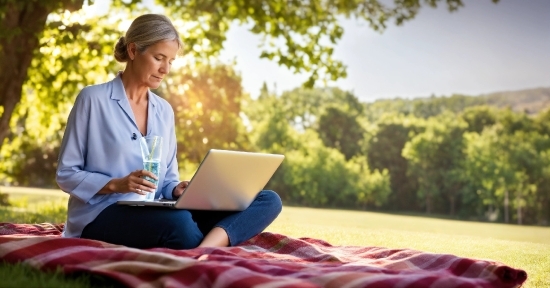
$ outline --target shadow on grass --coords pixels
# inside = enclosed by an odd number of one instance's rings
[[[78,288],[98,287],[113,288],[125,287],[124,285],[110,278],[87,273],[64,274],[60,267],[55,271],[44,272],[28,265],[22,263],[10,264],[6,262],[0,261],[0,280],[1,278],[0,287],[33,287]]]

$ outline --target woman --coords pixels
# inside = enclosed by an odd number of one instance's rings
[[[162,15],[146,14],[135,19],[124,37],[120,38],[115,48],[115,60],[126,63],[125,69],[109,82],[84,88],[79,94],[69,116],[58,161],[56,180],[61,189],[70,194],[68,206],[68,217],[63,235],[67,237],[81,237],[139,248],[165,247],[175,249],[186,249],[201,246],[225,246],[239,244],[265,229],[279,214],[282,206],[279,196],[274,191],[261,191],[251,205],[242,212],[170,210],[165,208],[124,206],[115,204],[119,200],[136,200],[156,189],[155,185],[143,178],[147,176],[158,179],[158,187],[155,198],[177,199],[183,192],[189,181],[179,181],[173,108],[166,101],[148,90],[157,88],[170,69],[172,62],[182,47],[182,43],[176,30],[168,18]],[[139,136],[158,135],[163,137],[163,152],[159,177],[143,169],[139,140]]]

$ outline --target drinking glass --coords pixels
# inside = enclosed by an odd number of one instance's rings
[[[143,165],[145,170],[149,171],[156,175],[158,180],[159,174],[160,164],[162,152],[162,142],[163,138],[160,136],[146,136],[141,138],[140,139],[140,143],[143,161]],[[155,188],[155,192],[147,193],[146,200],[153,200],[156,192]],[[148,180],[158,186],[158,182],[159,181],[145,175],[144,179]]]

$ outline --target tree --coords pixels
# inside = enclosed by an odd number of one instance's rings
[[[288,91],[282,93],[279,98],[285,117],[289,123],[299,131],[304,131],[308,129],[315,129],[317,123],[327,104],[338,101],[340,94],[345,93],[339,89],[335,88],[332,89],[328,88],[323,89],[319,88],[311,89],[301,87]]]
[[[363,106],[357,97],[350,93],[337,88],[316,88],[312,89],[298,88],[283,92],[281,96],[271,95],[264,85],[257,103],[259,107],[265,106],[265,110],[261,112],[249,110],[247,114],[252,121],[271,115],[277,118],[276,122],[283,121],[300,133],[312,130],[318,133],[325,146],[335,148],[346,156],[346,161],[361,153],[361,143],[365,132],[360,122],[362,120]],[[272,124],[282,125],[280,122]],[[266,106],[267,101],[271,103]]]
[[[517,131],[511,135],[501,135],[499,141],[500,146],[505,155],[508,156],[508,162],[514,172],[513,178],[510,184],[510,201],[511,207],[516,209],[515,218],[518,224],[526,224],[537,223],[535,217],[528,218],[528,216],[537,214],[536,210],[540,200],[545,198],[537,196],[539,188],[544,189],[544,179],[547,175],[545,171],[548,164],[547,159],[544,154],[547,153],[550,141],[547,137],[542,136],[535,132],[525,131]],[[537,146],[546,147],[545,151],[538,151]]]
[[[51,28],[46,25],[46,20],[50,13],[63,10],[74,11],[80,9],[83,4],[83,0],[31,0],[27,1],[9,0],[2,0],[0,3],[0,86],[3,92],[0,96],[0,147],[9,133],[10,129],[9,124],[16,106],[21,101],[23,85],[28,76],[28,70],[32,61],[37,55],[35,54],[41,45],[39,40],[44,31]]]
[[[365,130],[361,126],[358,120],[358,115],[343,110],[337,107],[328,107],[319,119],[318,128],[318,133],[325,146],[334,148],[344,154],[346,160],[350,160],[354,156],[358,155],[361,151],[361,142],[364,137]]]
[[[419,184],[418,197],[424,200],[427,215],[434,211],[436,201],[441,198],[448,200],[449,214],[453,217],[456,210],[457,198],[463,185],[463,154],[465,142],[463,139],[463,134],[467,128],[467,124],[455,115],[449,112],[430,118],[425,131],[415,136],[407,143],[403,149],[403,156],[409,161],[410,167],[408,173],[417,177]]]
[[[116,24],[116,21],[97,18],[88,18],[88,25],[78,21],[85,18],[82,11],[60,15],[50,15],[51,21],[47,24],[51,29],[45,30],[40,39],[40,49],[32,60],[28,69],[28,76],[23,86],[24,96],[13,111],[10,123],[12,130],[6,136],[6,140],[1,150],[0,161],[0,169],[3,173],[2,177],[16,185],[51,187],[56,185],[53,177],[57,163],[57,156],[68,113],[79,90],[97,81],[104,81],[112,76],[117,67],[116,63],[105,57],[98,57],[98,55],[111,55],[118,33],[110,27]]]
[[[472,132],[481,133],[485,127],[489,127],[495,124],[497,120],[496,109],[488,106],[475,106],[466,109],[462,114],[462,118],[465,120],[468,125],[468,131]]]
[[[260,150],[268,151],[276,153],[283,153],[286,151],[297,149],[301,146],[297,139],[298,132],[291,124],[287,118],[287,110],[281,102],[280,98],[270,92],[264,87],[260,96],[257,100],[249,101],[243,108],[245,114],[249,122],[250,141],[253,146]]]
[[[358,155],[362,152],[361,147],[364,138],[365,130],[361,124],[363,111],[364,107],[360,102],[358,98],[349,92],[345,92],[338,89],[332,89],[333,99],[327,99],[329,103],[324,103],[323,107],[317,121],[316,130],[325,146],[335,148],[345,155],[347,161],[354,156]]]
[[[408,174],[409,166],[407,159],[403,157],[402,151],[406,143],[415,135],[423,131],[425,125],[423,120],[410,116],[387,114],[376,123],[376,127],[368,141],[367,146],[367,158],[370,168],[375,169],[382,170],[386,169],[389,173],[390,178],[391,194],[388,201],[389,209],[394,210],[417,210],[416,199],[416,191],[418,186],[417,179]]]
[[[305,72],[311,74],[305,85],[311,87],[319,79],[334,80],[346,76],[345,67],[342,62],[332,58],[334,47],[343,34],[343,29],[338,22],[338,17],[353,17],[367,21],[373,29],[382,31],[391,20],[399,25],[415,17],[422,5],[419,0],[395,0],[391,7],[382,1],[327,1],[316,0],[304,2],[297,0],[228,1],[166,0],[157,0],[157,3],[169,8],[168,13],[187,27],[182,33],[188,44],[187,50],[199,58],[206,59],[216,55],[222,49],[226,33],[232,23],[252,23],[251,31],[263,36],[263,51],[260,57],[272,59],[296,72]],[[10,130],[9,124],[15,108],[20,101],[23,93],[22,86],[29,76],[28,70],[32,60],[41,54],[60,58],[64,55],[49,55],[39,50],[42,45],[39,40],[45,32],[62,28],[51,24],[50,16],[54,14],[62,15],[64,11],[76,11],[82,9],[85,0],[0,0],[0,87],[4,88],[0,101],[1,112],[0,121],[0,145],[2,145]],[[464,4],[460,0],[425,0],[424,4],[433,8],[442,2],[446,4],[449,10],[454,11]],[[114,5],[134,8],[142,0],[114,0]],[[96,56],[105,58],[105,53]],[[274,44],[282,41],[283,45]],[[90,4],[94,0],[86,0]],[[64,27],[74,27],[70,24]]]

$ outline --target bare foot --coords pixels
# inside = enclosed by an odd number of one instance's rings
[[[229,239],[228,235],[225,230],[219,227],[214,227],[205,237],[198,247],[225,247],[229,246]]]

